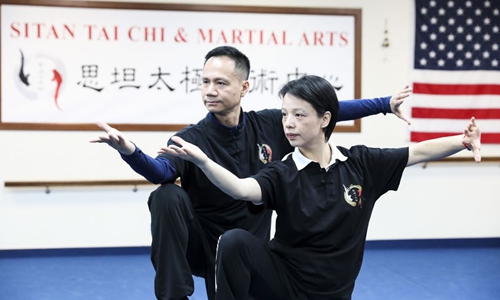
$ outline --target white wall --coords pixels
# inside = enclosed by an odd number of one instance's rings
[[[0,249],[88,247],[146,246],[150,244],[149,215],[146,204],[149,193],[155,186],[140,186],[138,192],[133,192],[131,187],[52,188],[50,194],[46,194],[43,188],[5,188],[2,183],[0,187]],[[477,165],[472,163],[434,163],[425,168],[414,166],[407,169],[399,191],[390,193],[381,198],[374,212],[368,239],[464,238],[485,237],[500,237],[500,195],[494,191],[500,181],[500,163],[488,163]],[[99,132],[63,131],[0,131],[0,182],[38,180],[42,181],[126,179],[141,179],[121,160],[116,152],[104,145],[89,144],[88,140]],[[379,0],[375,1],[357,0],[313,0],[309,1],[287,0],[241,0],[237,5],[268,6],[297,6],[362,8],[362,97],[372,97],[393,94],[409,81],[411,63],[413,0]],[[408,145],[406,138],[407,125],[393,117],[374,116],[362,120],[362,133],[334,133],[334,139],[337,144],[347,146],[360,143],[372,146],[391,147]],[[172,132],[131,132],[126,134],[147,153],[154,155],[157,149],[167,141]],[[189,4],[215,4],[236,5],[231,0],[213,1],[182,1]],[[390,48],[381,48],[385,19],[389,30]],[[483,154],[500,157],[498,149],[485,147]],[[176,3],[164,0],[163,3]]]

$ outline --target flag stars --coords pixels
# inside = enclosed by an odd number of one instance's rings
[[[416,32],[421,34],[416,39],[415,51],[415,67],[423,69],[450,70],[454,69],[467,70],[499,70],[500,60],[500,0],[463,0],[459,2],[455,0],[427,0],[425,4],[417,4]]]

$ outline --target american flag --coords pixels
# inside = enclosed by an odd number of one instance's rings
[[[482,143],[500,143],[500,0],[415,0],[416,5],[414,67],[412,72],[413,92],[411,103],[412,128],[410,134],[410,141],[415,142],[443,136],[456,135],[461,133],[473,115],[482,129]]]

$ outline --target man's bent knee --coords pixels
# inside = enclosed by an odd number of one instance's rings
[[[162,185],[152,192],[149,197],[148,204],[150,211],[164,211],[174,207],[177,208],[180,206],[191,205],[188,194],[182,188],[175,184],[171,183],[167,183]]]

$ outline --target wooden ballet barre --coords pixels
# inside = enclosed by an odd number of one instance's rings
[[[454,163],[458,162],[465,163],[475,163],[474,158],[472,157],[453,157],[451,158],[447,158],[439,160],[434,161],[430,161],[423,163],[422,164],[422,168],[426,168],[428,164],[437,163]],[[486,157],[482,157],[481,159],[481,163],[500,163],[500,157],[496,157],[488,156]]]
[[[145,180],[94,180],[92,181],[6,181],[4,185],[6,187],[35,187],[58,186],[110,186],[143,185],[152,184]]]
[[[4,181],[4,187],[15,188],[44,187],[47,194],[50,193],[50,187],[79,187],[102,186],[134,186],[133,191],[137,193],[137,186],[142,185],[153,185],[152,183],[146,180],[92,180],[90,181]],[[180,186],[180,181],[178,178],[175,183]]]

